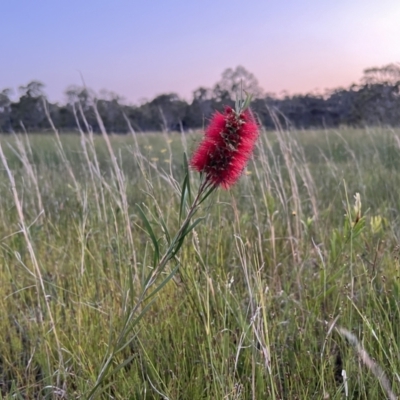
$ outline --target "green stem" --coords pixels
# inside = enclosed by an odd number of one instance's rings
[[[88,398],[92,400],[94,396],[110,368],[115,355],[127,345],[124,342],[125,337],[133,326],[130,322],[138,322],[141,318],[146,310],[142,310],[142,313],[139,314],[134,321],[134,318],[142,304],[151,294],[146,298],[147,293],[167,264],[175,255],[175,248],[186,235],[186,230],[189,225],[191,219],[204,199],[202,197],[205,192],[208,196],[207,190],[212,188],[212,184],[209,180],[205,179],[200,185],[198,192],[189,210],[187,215],[180,228],[174,237],[170,245],[154,270],[151,276],[139,297],[136,304],[130,312],[125,321],[124,325],[113,349],[108,356],[96,381],[95,385],[89,393]],[[172,276],[170,275],[167,279],[168,279]],[[170,273],[173,274],[174,270]]]
[[[174,250],[177,244],[184,238],[184,234],[186,229],[189,224],[192,217],[193,217],[202,201],[201,202],[201,198],[204,193],[212,184],[207,179],[202,182],[200,186],[197,194],[189,210],[187,215],[180,228],[173,239],[168,249],[159,262],[147,284],[143,292],[144,295],[160,273],[164,268],[169,260],[173,258]]]

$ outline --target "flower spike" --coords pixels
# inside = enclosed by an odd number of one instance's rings
[[[259,128],[252,113],[248,108],[250,101],[250,95],[244,100],[237,100],[235,110],[230,107],[226,107],[224,113],[216,112],[213,116],[202,141],[192,157],[190,164],[192,168],[201,173],[205,174],[205,179],[215,187],[222,186],[225,190],[233,185],[240,177],[253,151],[255,143],[259,135]]]

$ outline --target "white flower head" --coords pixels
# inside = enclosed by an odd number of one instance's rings
[[[356,219],[360,219],[361,217],[361,206],[362,206],[360,194],[357,192],[354,196],[355,202],[354,206],[354,210],[356,215]]]

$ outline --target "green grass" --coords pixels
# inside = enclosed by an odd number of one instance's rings
[[[203,204],[197,216],[206,218],[188,235],[176,259],[170,262],[153,287],[161,283],[178,264],[177,272],[156,295],[152,304],[146,299],[129,318],[143,291],[144,277],[152,269],[155,247],[136,205],[142,206],[154,234],[161,254],[166,251],[165,229],[172,235],[179,230],[180,186],[184,178],[183,149],[191,153],[199,139],[198,135],[163,134],[110,136],[114,162],[103,136],[86,136],[83,147],[80,136],[62,135],[59,144],[54,135],[2,136],[0,142],[15,183],[16,195],[12,193],[10,177],[3,161],[0,167],[0,399],[61,399],[88,398],[97,381],[98,387],[92,398],[117,399],[392,399],[381,373],[383,369],[394,393],[400,393],[399,371],[400,365],[399,251],[400,217],[400,131],[372,128],[360,130],[262,132],[254,157],[238,184],[230,191],[217,190]],[[362,217],[356,222],[354,193],[361,193]],[[197,173],[191,173],[192,192],[199,184]],[[139,321],[138,316],[148,303],[149,307]],[[346,371],[347,381],[343,381],[342,370]],[[115,351],[107,365],[104,360]]]

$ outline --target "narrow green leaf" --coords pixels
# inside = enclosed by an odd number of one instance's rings
[[[201,217],[197,218],[186,230],[185,228],[184,236],[185,236],[193,230],[200,222],[206,218],[207,217]]]
[[[182,235],[176,243],[171,254],[170,259],[174,257],[178,252],[183,244],[184,240],[186,235]]]
[[[197,219],[190,225],[189,226],[190,221],[187,221],[186,227],[184,228],[182,233],[180,237],[176,239],[176,243],[172,243],[171,246],[173,249],[170,259],[174,257],[178,252],[182,246],[184,242],[185,238],[190,231],[191,231],[206,217],[201,217]]]
[[[185,172],[187,175],[187,191],[189,203],[193,202],[192,201],[191,191],[190,182],[190,176],[189,165],[187,157],[186,152],[184,152],[184,164]]]
[[[148,274],[145,279],[142,287],[146,288],[148,286],[149,282],[153,275],[154,271],[154,269],[153,270],[152,268]],[[156,266],[153,268],[157,268],[157,266]]]
[[[183,167],[185,175],[182,185],[181,196],[180,204],[179,217],[179,222],[181,221],[184,209],[185,209],[186,200],[189,199],[189,202],[191,202],[190,178],[188,159],[187,161],[187,158],[186,153],[184,153],[183,162]]]
[[[203,197],[198,204],[199,205],[205,201],[211,194],[212,192],[213,194],[214,190],[216,190],[217,187],[216,186],[212,186],[206,193]]]
[[[159,260],[159,253],[160,255],[158,242],[153,230],[145,214],[141,208],[137,203],[136,205],[139,211],[139,215],[140,215],[144,223],[146,229],[152,241],[154,248],[154,267],[156,266]]]
[[[163,281],[159,286],[157,286],[155,290],[148,295],[144,301],[146,301],[152,297],[160,291],[173,277],[176,273],[179,268],[179,262],[175,267]]]
[[[102,386],[100,390],[98,390],[99,386],[103,383],[101,382],[97,383],[92,389],[87,396],[89,397],[86,397],[90,400],[94,399],[94,397],[92,396],[96,395],[96,397],[103,393],[104,391],[114,384],[114,382],[112,381]]]
[[[120,342],[124,338],[125,338],[127,333],[131,331],[141,320],[147,312],[155,300],[155,298],[153,298],[153,299],[149,301],[149,303],[145,306],[137,317],[131,323],[127,325],[126,329],[124,329],[124,334],[119,341]],[[134,340],[136,336],[134,336],[118,347],[114,353],[114,355],[118,354],[120,352],[125,348]],[[128,319],[131,320],[131,318]]]
[[[246,110],[249,106],[252,100],[252,95],[247,93],[246,94],[246,98],[242,106],[242,111]]]
[[[179,225],[180,225],[184,208],[186,201],[186,188],[188,180],[188,174],[186,173],[182,184],[181,195],[180,203],[179,216]]]
[[[138,357],[138,354],[134,354],[130,356],[126,359],[126,360],[115,367],[112,372],[112,375],[114,375],[123,368],[127,366],[134,358]]]
[[[148,265],[147,259],[148,255],[148,248],[150,245],[147,241],[144,247],[144,253],[143,258],[141,262],[141,266],[140,270],[141,274],[140,280],[142,287],[142,288],[146,286],[146,267],[144,266]]]

